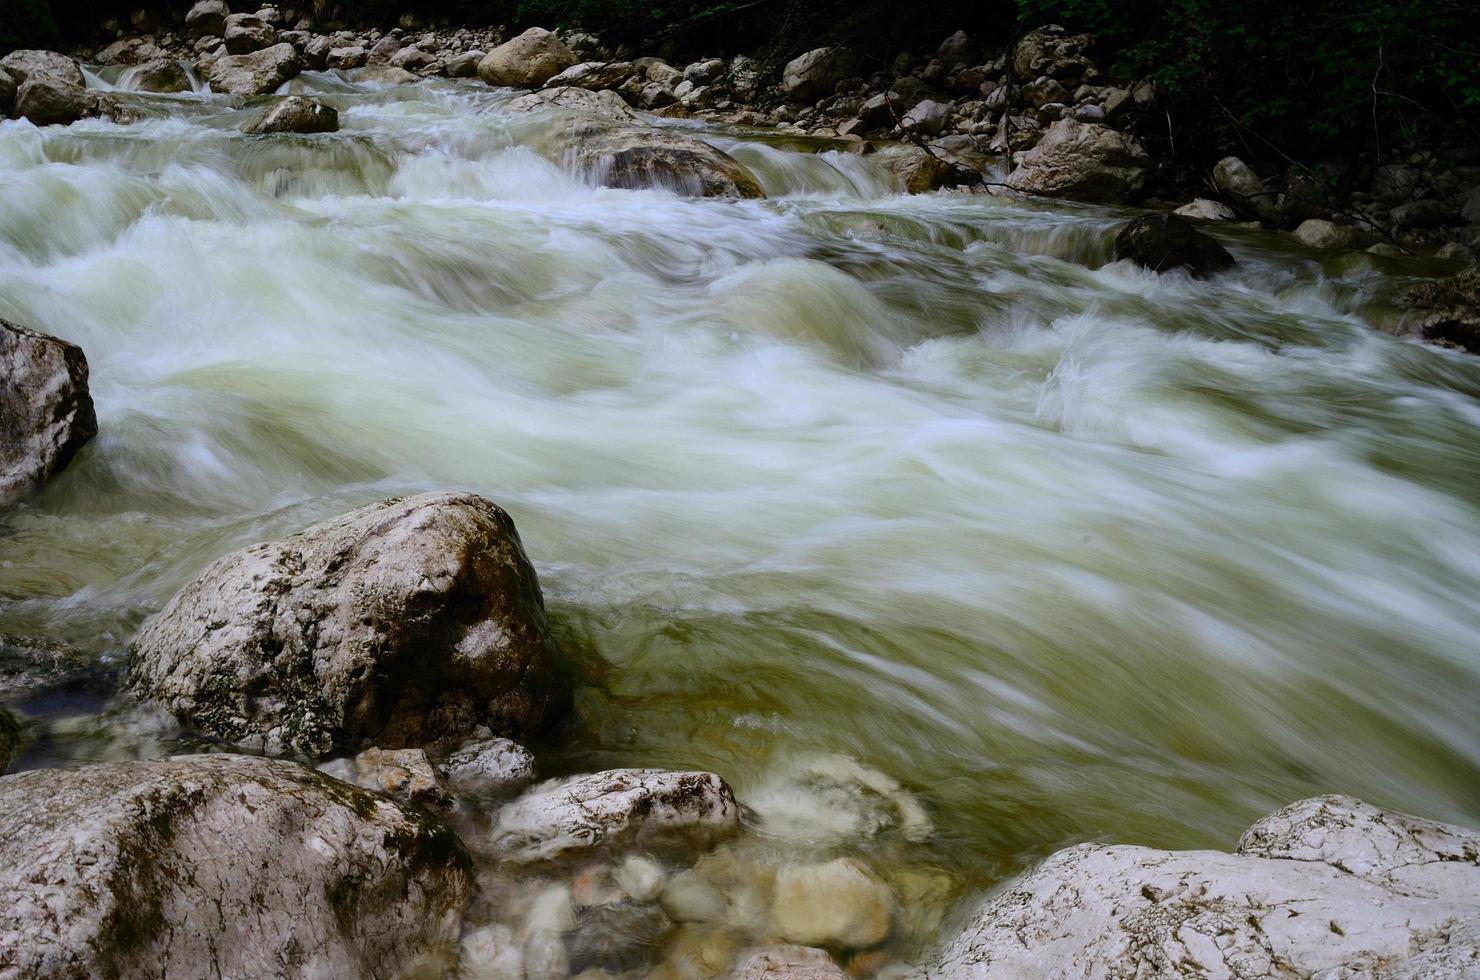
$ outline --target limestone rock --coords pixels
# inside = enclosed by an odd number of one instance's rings
[[[510,860],[525,862],[562,858],[605,848],[616,848],[640,841],[680,839],[702,848],[739,831],[739,810],[731,788],[717,775],[701,772],[673,772],[651,769],[624,769],[552,780],[537,786],[501,809],[491,840],[492,847]]]
[[[849,976],[821,949],[794,945],[765,947],[755,950],[743,957],[730,976],[734,980],[845,980]]]
[[[346,45],[331,48],[326,57],[326,64],[328,68],[346,70],[357,68],[366,64],[367,54],[365,47],[358,45]]]
[[[886,162],[898,183],[907,193],[914,194],[924,193],[953,185],[955,175],[950,166],[938,157],[934,156],[917,146],[903,145],[892,147],[879,155]]]
[[[297,76],[305,68],[302,58],[290,43],[283,42],[250,54],[229,55],[216,60],[209,68],[209,80],[212,90],[221,93],[243,95],[257,95],[272,93],[287,81]]]
[[[30,78],[50,78],[59,83],[84,88],[86,83],[80,67],[73,59],[55,52],[32,49],[24,49],[11,52],[0,60],[0,66],[6,69],[18,86]]]
[[[605,186],[631,189],[661,187],[689,196],[759,198],[766,196],[755,176],[738,161],[695,136],[661,129],[612,126],[594,122],[571,127],[566,158],[578,169]]]
[[[1404,326],[1428,340],[1457,346],[1472,353],[1480,353],[1480,266],[1471,265],[1457,275],[1444,279],[1431,281],[1412,288],[1405,294],[1408,310],[1403,319]]]
[[[351,80],[357,82],[375,82],[394,85],[412,84],[418,81],[418,77],[406,69],[391,65],[370,65],[356,69],[350,75]]]
[[[163,93],[175,93],[191,91],[192,86],[188,74],[182,65],[174,59],[160,58],[143,63],[133,75],[134,88],[140,92]]]
[[[1186,220],[1171,214],[1158,214],[1139,217],[1127,223],[1117,234],[1114,244],[1114,255],[1117,260],[1128,260],[1157,272],[1178,268],[1186,268],[1195,275],[1202,276],[1234,266],[1234,259],[1216,240],[1192,227]]]
[[[225,23],[230,11],[224,0],[198,0],[185,15],[186,30],[193,35],[221,35],[225,29]]]
[[[336,110],[310,98],[295,95],[278,99],[259,117],[245,128],[245,132],[252,134],[293,133],[304,134],[334,132],[338,130],[338,115]]]
[[[1174,214],[1180,217],[1208,221],[1231,221],[1237,219],[1237,214],[1229,207],[1221,202],[1206,198],[1197,198],[1187,204],[1175,209]]]
[[[129,664],[134,691],[157,701],[184,724],[232,742],[319,756],[338,746],[369,742],[388,748],[464,739],[484,723],[498,730],[528,730],[544,724],[557,699],[553,641],[549,637],[539,585],[508,515],[489,501],[472,494],[430,493],[373,504],[278,541],[255,545],[216,562],[179,592],[136,636]]]
[[[441,767],[449,784],[456,793],[463,796],[503,797],[511,795],[533,782],[537,775],[535,760],[531,753],[519,744],[505,738],[492,738],[468,743],[444,760]]]
[[[509,101],[506,107],[511,112],[526,112],[550,109],[564,109],[623,122],[637,122],[639,117],[620,96],[611,90],[593,91],[589,89],[569,86],[550,87],[521,95]]]
[[[461,912],[471,892],[470,862],[456,835],[428,814],[369,794],[293,763],[231,754],[91,765],[77,770],[41,769],[0,778],[0,945],[0,972],[34,978],[182,976],[396,976],[429,950],[457,940]]]
[[[164,53],[153,43],[138,37],[129,37],[114,42],[97,53],[94,60],[103,65],[135,65],[164,57]]]
[[[478,65],[478,75],[485,83],[496,86],[538,87],[559,73],[577,64],[577,58],[555,34],[542,28],[532,27],[520,35],[490,51]]]
[[[927,136],[937,136],[942,132],[950,118],[950,107],[927,98],[918,103],[905,114],[901,121],[901,126],[906,130]]]
[[[1383,811],[1348,798],[1327,797],[1299,802],[1260,821],[1244,836],[1235,855],[1209,851],[1170,852],[1131,846],[1082,845],[1061,851],[983,904],[966,931],[951,943],[929,976],[970,978],[1008,976],[1158,977],[1205,976],[1426,976],[1437,965],[1475,962],[1480,914],[1480,833]]]
[[[1088,34],[1070,35],[1059,25],[1047,25],[1029,32],[1020,39],[1013,52],[1011,62],[1014,77],[1020,82],[1046,76],[1068,83],[1079,80],[1091,65],[1087,53],[1094,47],[1094,37]]]
[[[1134,138],[1105,126],[1062,118],[1052,124],[1033,148],[1024,154],[1019,165],[1009,174],[1006,183],[1011,189],[1044,196],[1094,202],[1121,202],[1134,197],[1145,183],[1150,164],[1150,157]]]
[[[472,78],[477,76],[477,65],[487,53],[475,50],[465,52],[453,57],[446,63],[445,74],[450,78]]]
[[[70,124],[85,118],[105,118],[118,123],[132,122],[136,116],[110,95],[58,81],[53,77],[34,75],[19,85],[12,114],[17,118],[25,118],[37,126]]]
[[[852,858],[839,858],[823,864],[784,867],[777,872],[771,915],[772,927],[787,941],[809,946],[822,946],[851,949],[866,948],[880,943],[889,932],[892,898],[888,886]]]
[[[88,387],[88,364],[80,347],[0,319],[0,507],[21,498],[61,471],[97,432],[97,420]]]
[[[454,802],[441,776],[422,749],[387,750],[372,748],[351,757],[320,765],[320,770],[336,778],[397,800],[431,808],[446,808]]]
[[[242,55],[270,47],[278,42],[276,30],[264,20],[256,15],[244,14],[232,14],[226,18],[223,38],[228,55]]]
[[[818,48],[807,52],[790,61],[783,69],[780,89],[790,102],[811,103],[833,93],[839,81],[855,73],[857,61],[855,54],[848,48],[834,46]]]

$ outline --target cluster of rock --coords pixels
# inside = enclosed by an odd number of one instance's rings
[[[74,60],[58,53],[38,50],[16,50],[0,59],[0,117],[25,118],[38,125],[69,124],[85,118],[103,118],[119,123],[133,121],[133,114],[107,93],[87,89],[83,71]]]

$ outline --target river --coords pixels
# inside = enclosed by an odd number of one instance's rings
[[[1480,822],[1480,360],[1396,339],[1369,326],[1430,262],[1305,251],[1279,235],[1215,228],[1239,266],[1207,282],[1109,262],[1111,238],[1131,211],[950,193],[905,197],[870,158],[733,132],[709,135],[757,173],[769,198],[742,202],[593,187],[541,154],[563,120],[505,112],[510,94],[463,81],[383,88],[310,73],[291,84],[339,107],[342,132],[322,137],[245,137],[222,96],[124,97],[146,117],[133,126],[0,124],[0,315],[79,343],[90,359],[101,434],[75,465],[35,501],[0,515],[0,631],[54,637],[116,665],[139,623],[216,556],[390,495],[443,487],[475,489],[512,513],[539,573],[576,690],[573,721],[537,753],[546,774],[640,765],[714,770],[756,811],[755,846],[788,856],[855,852],[885,868],[933,868],[955,907],[1062,845],[1090,839],[1225,849],[1255,817],[1296,798],[1332,791],[1440,819]],[[175,752],[185,740],[95,696],[30,705],[44,728],[21,766]],[[874,832],[858,805],[867,782],[897,781],[924,823]],[[938,923],[901,946],[901,958],[924,956]]]

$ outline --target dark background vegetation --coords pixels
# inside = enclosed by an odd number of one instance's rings
[[[963,28],[981,40],[984,59],[998,53],[1031,27],[1050,22],[1097,35],[1102,61],[1122,83],[1151,76],[1164,96],[1152,138],[1164,139],[1172,154],[1194,162],[1230,152],[1268,161],[1335,161],[1365,151],[1480,143],[1480,9],[1474,0],[935,0],[418,0],[279,0],[283,6],[317,9],[320,21],[336,15],[353,25],[391,25],[404,11],[474,25],[577,27],[597,32],[607,41],[677,58],[713,53],[755,53],[771,67],[818,44],[841,42],[857,47],[878,70],[887,70],[901,50],[927,55],[950,32]],[[139,5],[141,0],[0,0],[0,50],[22,45],[56,46],[88,40],[102,20]],[[235,9],[255,8],[255,0],[237,1]],[[182,14],[189,0],[175,0]]]

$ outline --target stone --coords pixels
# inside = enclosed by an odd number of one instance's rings
[[[369,65],[353,70],[350,74],[350,80],[359,83],[370,82],[391,85],[399,85],[412,84],[418,81],[418,77],[406,69],[391,65]]]
[[[896,112],[902,113],[907,111],[895,104],[894,92],[874,94],[861,103],[858,113],[861,120],[872,127],[881,127],[893,125]]]
[[[1452,208],[1442,201],[1432,198],[1426,198],[1395,206],[1391,212],[1392,221],[1399,229],[1431,229],[1462,223],[1460,215]]]
[[[838,966],[824,950],[802,946],[791,945],[762,947],[743,956],[729,977],[733,980],[847,980],[849,975]]]
[[[900,123],[902,129],[925,136],[937,136],[944,130],[950,118],[951,110],[949,106],[929,99],[918,103],[905,114]]]
[[[98,686],[99,674],[105,673],[79,651],[64,643],[13,634],[0,634],[0,703],[16,703],[54,691]]]
[[[0,67],[0,120],[9,117],[13,110],[17,88],[17,83],[14,76],[6,69]]]
[[[1150,166],[1150,157],[1133,137],[1104,126],[1062,118],[1050,126],[1032,149],[1026,151],[1006,180],[1007,187],[1018,191],[1051,197],[1083,201],[1114,203],[1128,200],[1136,195],[1145,183]]]
[[[0,507],[31,494],[67,466],[85,444],[97,433],[97,421],[88,385],[89,368],[81,347],[0,319]],[[43,80],[24,84],[51,84]]]
[[[554,88],[548,88],[518,96],[507,103],[506,108],[513,112],[526,112],[562,109],[623,122],[637,122],[639,117],[620,96],[611,90],[593,91],[583,88],[565,86]]]
[[[519,744],[505,738],[490,738],[467,743],[443,761],[441,767],[449,786],[460,796],[501,798],[513,795],[533,782],[537,775],[535,759],[529,751]]]
[[[1185,220],[1173,214],[1157,214],[1136,218],[1124,225],[1117,234],[1114,244],[1115,260],[1128,260],[1153,271],[1162,272],[1177,268],[1186,268],[1194,275],[1203,276],[1232,267],[1235,261],[1224,247],[1211,237],[1197,230]]]
[[[1356,232],[1350,227],[1342,226],[1326,220],[1312,218],[1302,222],[1293,230],[1293,237],[1307,247],[1319,249],[1342,249],[1351,248],[1356,242]]]
[[[890,924],[892,897],[887,886],[853,858],[838,858],[826,863],[783,867],[777,872],[774,896],[770,914],[772,926],[784,940],[807,946],[861,949],[876,945],[887,936]]]
[[[933,822],[919,800],[895,779],[848,756],[837,754],[821,754],[788,760],[748,794],[747,801],[767,838],[834,844],[871,839],[895,831],[911,842],[926,842],[934,832]]]
[[[1019,88],[1017,94],[1020,103],[1035,107],[1041,107],[1051,103],[1065,104],[1070,98],[1068,91],[1062,83],[1052,77],[1044,76]]]
[[[538,87],[554,76],[577,63],[578,59],[554,33],[538,27],[532,27],[516,37],[490,51],[478,65],[478,76],[489,85],[520,87]]]
[[[261,115],[246,126],[244,131],[250,134],[296,133],[301,134],[334,132],[338,130],[338,115],[336,110],[308,97],[292,95],[275,100]]]
[[[330,37],[320,35],[312,38],[305,43],[300,50],[305,63],[305,67],[310,70],[322,70],[328,67],[328,56],[333,49],[334,43]]]
[[[332,47],[326,57],[326,64],[329,69],[350,70],[365,65],[367,58],[367,53],[364,47],[359,45],[347,45]]]
[[[583,855],[599,849],[618,848],[638,843],[681,841],[701,848],[739,832],[739,810],[731,788],[717,775],[701,772],[673,772],[651,769],[622,769],[546,781],[502,808],[490,840],[492,848],[510,861],[531,862]]]
[[[401,974],[432,949],[456,942],[462,911],[472,890],[470,859],[455,835],[435,818],[286,761],[224,754],[27,771],[0,780],[0,969],[19,977],[50,978],[94,976],[389,976]]]
[[[638,970],[656,959],[673,924],[660,908],[650,903],[616,902],[594,905],[577,911],[574,926],[564,938],[570,971],[575,975],[584,970],[604,971],[599,976]]]
[[[1089,34],[1070,35],[1059,25],[1048,25],[1036,29],[1023,36],[1013,50],[1011,64],[1013,77],[1019,80],[1035,79],[1046,75],[1066,82],[1079,80],[1092,66],[1086,53],[1094,47],[1094,38]]]
[[[671,105],[678,100],[677,96],[674,91],[661,82],[650,82],[643,87],[638,100],[644,108],[655,110]]]
[[[576,168],[603,186],[629,189],[664,188],[686,196],[756,198],[766,196],[754,174],[732,157],[695,136],[671,130],[617,126],[593,121],[575,125],[564,137],[569,140],[567,157]]]
[[[1378,167],[1374,171],[1370,189],[1373,197],[1382,202],[1391,205],[1405,202],[1413,198],[1420,188],[1421,180],[1421,173],[1418,168],[1405,164],[1390,164]]]
[[[390,58],[388,63],[392,66],[401,68],[414,72],[426,71],[432,68],[438,63],[436,56],[413,45],[401,49]]]
[[[1192,201],[1174,210],[1173,214],[1185,218],[1209,221],[1231,221],[1237,219],[1237,214],[1227,205],[1221,202],[1206,198],[1197,198]]]
[[[49,78],[59,83],[80,88],[86,88],[86,82],[80,67],[75,60],[55,52],[32,49],[23,49],[10,52],[0,60],[0,68],[6,69],[18,87],[30,78]]]
[[[723,59],[711,58],[694,62],[685,67],[682,73],[683,78],[697,86],[711,84],[721,79],[726,72],[726,64]]]
[[[1427,340],[1455,346],[1480,355],[1480,266],[1471,265],[1455,276],[1423,283],[1408,290],[1404,298],[1408,308],[1402,319],[1403,327]]]
[[[277,43],[277,32],[272,26],[256,15],[244,14],[232,14],[226,18],[223,37],[227,52],[231,55],[242,55],[267,48]]]
[[[368,63],[373,65],[390,63],[393,56],[401,50],[404,44],[400,31],[394,31],[381,38],[368,49]]]
[[[633,76],[635,69],[631,62],[622,61],[618,62],[586,62],[571,66],[545,82],[545,88],[554,88],[567,86],[577,86],[584,89],[599,90],[616,88]]]
[[[501,732],[539,729],[553,714],[560,695],[554,675],[555,645],[548,632],[539,584],[508,514],[486,499],[467,493],[429,493],[375,503],[280,540],[254,545],[218,560],[187,585],[137,633],[130,654],[131,686],[139,696],[154,700],[186,726],[233,743],[317,757],[337,748],[369,743],[388,749],[463,740],[483,724]]]
[[[640,855],[627,855],[612,871],[613,882],[627,895],[637,901],[644,902],[656,899],[663,891],[667,881],[667,876],[660,864],[650,858]]]
[[[133,76],[133,86],[137,91],[155,93],[175,93],[191,91],[192,87],[189,76],[182,64],[174,59],[161,58],[147,62],[140,66]]]
[[[788,62],[783,69],[780,90],[792,103],[812,103],[834,91],[838,82],[856,73],[857,57],[849,48],[836,46],[813,49]]]
[[[385,750],[372,747],[352,757],[336,760],[319,766],[320,770],[336,778],[399,801],[436,809],[449,807],[453,801],[441,775],[429,760],[423,749]]]
[[[1466,193],[1463,197],[1460,208],[1461,217],[1470,224],[1480,224],[1480,187],[1475,187]]]
[[[224,32],[226,19],[231,13],[224,0],[198,0],[185,15],[186,31],[195,36],[206,35],[220,35]]]
[[[142,38],[131,37],[118,40],[104,48],[95,55],[95,59],[99,64],[110,65],[134,65],[164,57],[164,53],[153,43]]]
[[[1246,163],[1239,158],[1230,156],[1222,159],[1214,166],[1213,175],[1214,185],[1227,202],[1240,212],[1255,217],[1268,224],[1277,225],[1282,221],[1282,211],[1279,195],[1271,191]]]
[[[949,69],[956,69],[975,63],[980,52],[979,47],[965,31],[958,30],[943,41],[937,49],[936,58]]]
[[[135,115],[109,94],[78,87],[44,76],[34,76],[21,83],[16,93],[13,113],[15,117],[27,119],[36,126],[67,125],[85,118],[102,118],[118,123],[134,122]]]
[[[477,66],[486,53],[480,50],[471,50],[455,56],[446,62],[445,74],[450,78],[472,78],[477,76]]]
[[[677,873],[668,879],[659,899],[660,905],[674,922],[721,922],[728,912],[728,902],[718,888],[694,870],[689,869]]]
[[[220,58],[209,67],[208,78],[211,88],[218,93],[241,95],[259,95],[272,93],[286,82],[300,74],[304,67],[303,59],[289,43],[280,43],[248,54],[230,55]]]
[[[1235,853],[1161,851],[1137,846],[1085,844],[1055,853],[1031,873],[986,900],[965,931],[948,946],[928,976],[972,978],[1006,976],[1319,976],[1323,977],[1460,975],[1429,972],[1438,964],[1476,963],[1480,948],[1480,833],[1384,811],[1345,797],[1323,797],[1294,804],[1260,821],[1243,836]]]

